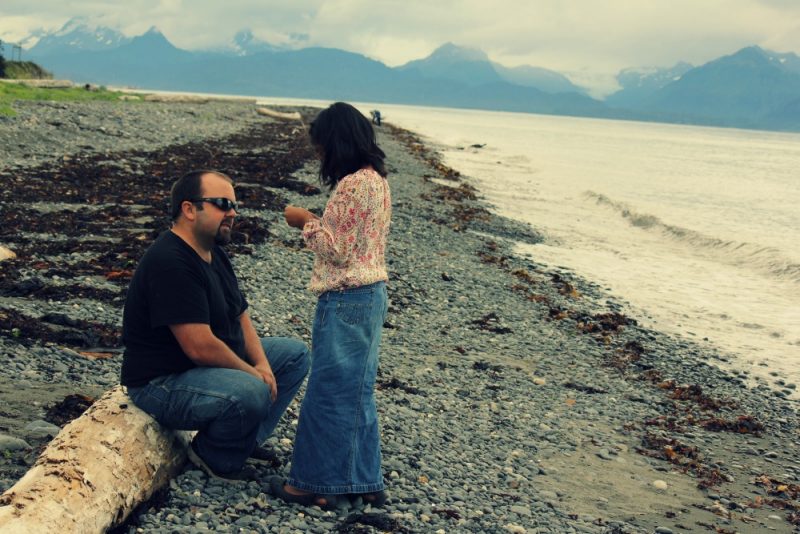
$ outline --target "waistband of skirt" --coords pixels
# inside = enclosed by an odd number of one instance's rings
[[[386,285],[386,282],[381,280],[370,284],[354,287],[347,287],[339,289],[326,291],[319,295],[319,300],[326,300],[340,296],[345,295],[363,294],[370,293],[381,287]]]

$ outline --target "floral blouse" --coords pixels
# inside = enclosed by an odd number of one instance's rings
[[[316,253],[309,289],[318,295],[326,291],[362,286],[389,279],[385,264],[385,252],[391,217],[391,197],[388,181],[371,168],[367,167],[342,178],[331,195],[321,219],[313,219],[304,225],[303,236],[306,246]]]

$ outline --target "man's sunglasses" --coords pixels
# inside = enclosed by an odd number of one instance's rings
[[[239,205],[238,203],[227,198],[219,197],[215,197],[211,198],[204,198],[190,199],[190,202],[195,203],[207,202],[212,204],[221,210],[226,212],[232,209],[238,212],[239,210]]]

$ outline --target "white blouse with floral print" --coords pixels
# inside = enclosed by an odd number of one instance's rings
[[[316,253],[309,289],[317,295],[327,291],[356,287],[389,280],[385,264],[385,252],[391,217],[391,197],[388,181],[371,168],[367,167],[344,177],[340,180],[327,204],[321,219],[313,219],[304,225],[303,236],[306,246]]]

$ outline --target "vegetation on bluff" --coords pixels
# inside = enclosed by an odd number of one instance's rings
[[[76,101],[99,100],[109,101],[118,100],[123,93],[114,91],[109,91],[102,88],[89,90],[82,86],[63,88],[53,88],[31,87],[24,84],[5,81],[0,84],[0,116],[11,116],[15,115],[12,105],[15,101],[24,100],[57,101]]]

